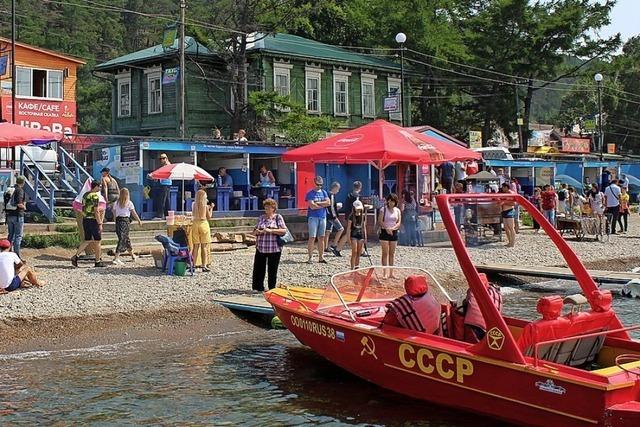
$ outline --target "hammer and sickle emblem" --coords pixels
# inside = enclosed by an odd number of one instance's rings
[[[372,356],[373,358],[377,360],[378,359],[375,353],[375,344],[372,338],[371,338],[367,336],[363,336],[361,340],[361,344],[363,345],[363,348],[360,354],[362,357],[365,354]]]
[[[487,341],[489,348],[495,350],[499,350],[503,347],[504,341],[504,335],[496,326],[487,332]]]

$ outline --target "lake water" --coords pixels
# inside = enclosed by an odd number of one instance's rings
[[[132,341],[111,345],[60,351],[0,355],[0,422],[4,425],[71,425],[75,424],[110,425],[242,425],[251,426],[318,425],[491,426],[496,421],[412,400],[369,384],[330,364],[299,343],[286,331],[266,330],[238,322],[236,330],[228,333],[172,342],[158,341]],[[511,314],[532,317],[536,300],[541,294],[550,293],[548,286],[527,285],[526,289],[504,287],[505,299]],[[616,305],[626,324],[639,321],[639,300],[616,298]],[[563,287],[567,285],[560,283],[550,286]]]

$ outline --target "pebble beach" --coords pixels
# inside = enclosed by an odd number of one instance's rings
[[[80,263],[80,268],[73,268],[69,261],[71,251],[54,248],[40,250],[24,250],[28,263],[33,266],[46,284],[43,288],[31,288],[0,295],[0,325],[15,325],[23,321],[102,316],[152,313],[161,310],[178,310],[188,307],[213,305],[212,300],[217,296],[243,294],[252,294],[250,285],[254,252],[253,248],[213,254],[213,270],[207,273],[197,272],[194,277],[169,277],[155,267],[152,257],[141,257],[134,262],[125,258],[125,266],[110,265],[110,257],[103,257],[109,263],[107,268],[94,268],[91,262]],[[524,229],[518,234],[515,248],[506,248],[504,242],[492,243],[469,249],[475,263],[513,264],[522,266],[563,265],[563,260],[544,234],[535,235],[531,229]],[[609,242],[580,241],[568,240],[571,246],[587,266],[594,269],[627,270],[640,265],[637,256],[640,222],[637,215],[632,216],[628,233],[611,237]],[[322,287],[332,275],[348,269],[348,247],[340,258],[327,253],[328,264],[307,264],[306,244],[298,243],[285,248],[280,265],[278,279],[280,284]],[[466,286],[461,283],[460,270],[452,248],[446,243],[423,247],[399,246],[396,255],[396,265],[422,267],[434,273],[455,294]],[[377,265],[380,259],[380,248],[378,242],[370,242],[369,247],[372,262]],[[370,266],[368,258],[361,258],[361,267]]]

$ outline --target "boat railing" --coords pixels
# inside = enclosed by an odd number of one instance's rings
[[[609,330],[576,335],[550,340],[541,341],[536,343],[534,346],[534,367],[538,368],[539,364],[539,353],[540,347],[551,344],[555,344],[571,340],[578,339],[590,338],[607,335],[620,332],[627,332],[636,330],[640,330],[640,325],[635,325],[633,326]]]

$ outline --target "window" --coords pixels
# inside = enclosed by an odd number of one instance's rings
[[[398,99],[398,108],[393,111],[389,111],[389,119],[396,121],[402,121],[402,105],[400,95],[401,97],[401,80],[399,79],[388,77],[388,97],[396,96]]]
[[[157,114],[162,112],[162,91],[161,76],[161,72],[155,72],[147,74],[148,88],[148,114]]]
[[[290,94],[290,71],[292,68],[292,64],[278,63],[274,63],[274,91],[278,93],[279,95],[288,97]]]
[[[362,116],[368,118],[375,118],[376,114],[375,95],[375,80],[376,76],[362,73],[362,78],[361,85],[362,97]]]
[[[118,117],[127,117],[131,116],[131,77],[125,77],[117,79],[118,95]]]
[[[339,116],[348,116],[349,114],[348,90],[349,84],[349,77],[351,73],[340,71],[334,71],[334,115]]]
[[[37,69],[21,67],[16,67],[16,96],[23,97],[28,97],[61,100],[63,99],[63,72],[58,70],[53,70]]]
[[[323,70],[319,69],[312,69],[308,68],[305,70],[306,90],[306,101],[307,111],[311,113],[321,114],[321,74]]]

